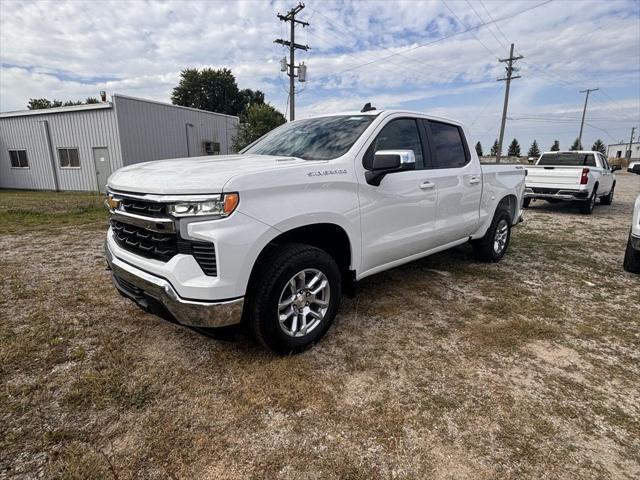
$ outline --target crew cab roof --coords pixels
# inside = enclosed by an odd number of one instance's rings
[[[318,118],[334,116],[377,116],[381,114],[403,114],[409,116],[414,116],[425,117],[429,119],[451,123],[461,126],[464,126],[460,121],[450,118],[428,114],[429,113],[408,110],[396,109],[382,109],[380,110],[370,110],[365,112],[357,111],[347,111],[332,113],[314,115],[309,117],[305,117],[306,119],[313,118]]]

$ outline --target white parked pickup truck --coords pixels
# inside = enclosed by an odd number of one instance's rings
[[[243,322],[260,342],[278,353],[302,350],[325,334],[337,312],[342,294],[353,292],[355,282],[373,274],[470,241],[479,259],[495,263],[502,258],[509,244],[511,228],[521,217],[525,172],[523,165],[481,165],[474,149],[469,148],[465,129],[456,121],[403,111],[379,111],[369,108],[359,112],[309,118],[285,124],[250,145],[238,155],[175,159],[130,165],[115,172],[108,181],[107,203],[111,213],[105,251],[117,290],[146,310],[189,327],[222,327]]]
[[[561,201],[573,201],[580,202],[580,212],[591,215],[597,200],[599,197],[601,204],[607,205],[612,204],[615,186],[615,171],[621,168],[617,165],[610,167],[605,156],[598,152],[592,151],[559,151],[542,153],[535,166],[527,166],[527,174],[524,206],[528,207],[533,199],[543,199],[553,203]]]
[[[632,221],[631,230],[629,234],[624,260],[623,266],[626,271],[640,274],[640,195],[637,195],[632,216]],[[628,172],[636,174],[640,174],[640,162],[631,162],[628,167]]]

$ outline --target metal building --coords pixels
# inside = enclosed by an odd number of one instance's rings
[[[103,191],[108,176],[118,168],[135,163],[160,159],[231,153],[231,143],[239,122],[238,117],[215,113],[148,100],[114,94],[110,102],[46,109],[0,113],[0,188],[90,191]]]

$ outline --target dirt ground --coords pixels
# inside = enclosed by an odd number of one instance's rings
[[[493,266],[474,262],[466,246],[371,277],[360,283],[357,298],[345,299],[335,323],[323,341],[304,354],[282,358],[271,355],[249,339],[215,340],[144,313],[116,293],[105,268],[102,246],[107,221],[94,195],[0,192],[0,478],[244,478],[323,479],[327,478],[540,479],[640,479],[640,278],[621,270],[634,197],[640,192],[640,177],[620,173],[613,206],[597,206],[593,216],[580,215],[575,206],[535,202],[514,232],[507,258]]]

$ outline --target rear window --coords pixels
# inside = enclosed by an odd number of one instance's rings
[[[595,167],[596,163],[594,155],[589,153],[583,153],[563,152],[561,153],[547,153],[543,154],[537,164],[542,166],[546,165],[553,166],[590,166]]]

